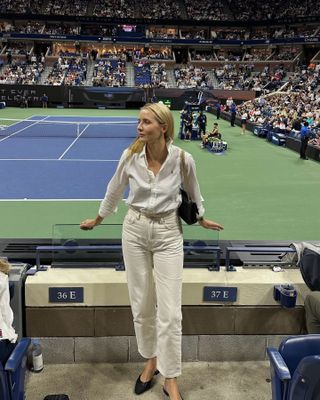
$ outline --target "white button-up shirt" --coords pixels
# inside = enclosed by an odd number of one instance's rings
[[[17,339],[17,334],[12,326],[13,320],[13,313],[10,307],[10,300],[9,289],[8,276],[0,271],[0,340],[8,340],[11,342],[15,342]]]
[[[199,216],[203,216],[204,212],[200,190],[196,175],[196,170],[195,163],[191,155],[185,151],[186,178],[182,185],[182,177],[180,169],[180,149],[170,143],[167,144],[168,152],[167,157],[156,176],[148,168],[145,146],[140,153],[136,153],[128,158],[128,148],[123,152],[115,173],[108,185],[105,196],[101,203],[99,210],[99,215],[103,218],[117,211],[117,203],[121,200],[126,187],[129,185],[130,189],[126,203],[146,214],[155,214],[169,212],[177,209],[181,203],[181,199],[180,190],[181,184],[187,192],[192,200],[197,204]]]

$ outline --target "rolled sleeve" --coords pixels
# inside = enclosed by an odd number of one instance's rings
[[[99,211],[98,213],[100,217],[104,218],[109,215],[117,211],[117,204],[122,198],[124,192],[129,183],[128,176],[126,169],[127,159],[127,150],[125,150],[122,155],[119,162],[115,173],[109,183],[106,191],[105,196],[100,205]]]
[[[198,216],[201,217],[205,214],[205,210],[202,203],[204,200],[201,194],[199,185],[196,174],[196,167],[195,162],[193,158],[189,153],[185,153],[186,169],[186,178],[183,184],[184,188],[190,196],[191,200],[197,204],[198,212]]]

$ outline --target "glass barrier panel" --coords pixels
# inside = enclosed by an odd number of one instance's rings
[[[123,266],[121,246],[121,234],[122,224],[105,224],[99,225],[92,230],[81,230],[78,224],[57,224],[53,226],[52,237],[52,246],[66,246],[71,248],[64,250],[54,250],[52,256],[52,267],[119,267]]]
[[[213,247],[219,246],[219,231],[216,231],[205,229],[198,224],[188,225],[183,224],[184,250],[184,267],[195,268],[193,267],[214,269],[219,263],[219,255],[217,251],[213,250]]]
[[[121,248],[121,238],[122,224],[103,224],[96,227],[92,230],[85,231],[80,229],[78,224],[54,224],[52,234],[52,246],[65,246],[69,248],[65,249],[57,249],[52,251],[52,267],[114,267],[119,268],[123,267],[123,260]],[[183,229],[185,256],[185,267],[210,267],[214,266],[217,260],[218,252],[212,248],[219,245],[219,232],[205,229],[197,224],[191,226],[187,225],[183,225]]]

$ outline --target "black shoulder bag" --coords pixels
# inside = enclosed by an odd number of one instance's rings
[[[190,199],[188,193],[184,189],[180,188],[180,195],[181,193],[182,202],[178,209],[178,213],[180,217],[185,222],[189,225],[195,224],[197,221],[198,209],[196,203]],[[180,167],[182,182],[186,182],[186,170],[185,157],[185,153],[182,149],[180,152]]]

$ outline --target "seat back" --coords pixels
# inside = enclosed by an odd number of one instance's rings
[[[272,396],[272,400],[283,400],[283,394],[285,390],[285,385],[279,378],[276,370],[273,364],[271,362],[270,365],[270,370],[271,382]]]
[[[8,396],[8,400],[22,400],[26,397],[24,395],[25,377],[27,361],[27,354],[30,343],[31,342],[29,338],[22,338],[17,345],[11,354],[5,365],[4,370],[5,383],[7,387]]]
[[[279,347],[279,352],[283,358],[290,372],[292,377],[298,365],[303,358],[309,356],[316,355],[320,355],[320,334],[314,334],[312,335],[304,335],[288,337],[288,338],[282,341]]]
[[[288,400],[320,400],[320,355],[316,355],[303,358],[298,365],[295,371],[291,381],[288,393]]]
[[[1,362],[0,363],[0,399],[6,400],[10,400],[9,392],[8,391],[7,378],[6,373]]]

